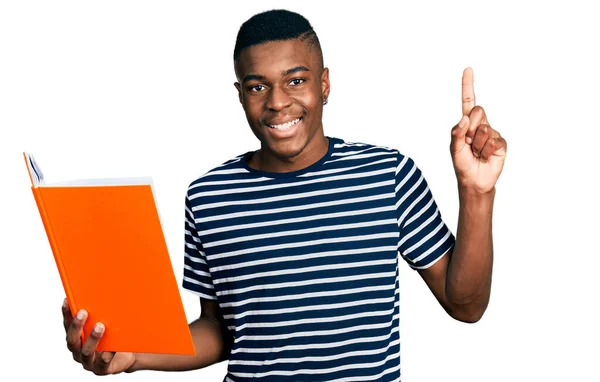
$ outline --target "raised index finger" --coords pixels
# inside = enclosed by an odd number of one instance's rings
[[[472,69],[469,67],[463,71],[462,84],[462,109],[463,115],[468,116],[475,105],[475,98],[473,82],[474,84],[474,78]]]

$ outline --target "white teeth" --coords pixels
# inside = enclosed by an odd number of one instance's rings
[[[296,124],[300,121],[300,117],[296,119],[283,124],[277,125],[269,125],[269,126],[278,130],[286,130],[290,128],[292,126]]]

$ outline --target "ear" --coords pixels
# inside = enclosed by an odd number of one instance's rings
[[[322,96],[324,101],[328,99],[330,94],[330,85],[329,74],[329,70],[326,66],[323,70],[321,77]]]
[[[239,102],[242,103],[243,99],[243,95],[242,91],[241,86],[238,82],[235,82],[234,85],[236,88],[238,92]]]

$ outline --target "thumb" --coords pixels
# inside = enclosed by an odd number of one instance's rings
[[[466,141],[466,135],[470,123],[469,116],[464,115],[456,126],[452,128],[451,135],[451,146],[450,144],[451,153],[454,154],[461,150],[467,142]]]

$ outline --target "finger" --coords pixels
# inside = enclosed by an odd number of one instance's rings
[[[475,157],[480,157],[483,149],[486,143],[491,137],[490,135],[491,129],[488,125],[482,124],[477,129],[471,146],[473,153]]]
[[[468,116],[475,105],[474,82],[473,70],[469,67],[463,71],[462,84],[462,110],[463,114]]]
[[[486,142],[481,151],[481,157],[486,160],[488,160],[494,156],[501,157],[506,157],[506,140],[500,136],[495,138],[491,138]]]
[[[469,128],[466,134],[467,137],[473,139],[476,131],[480,124],[484,124],[489,125],[485,111],[481,106],[475,106],[472,110],[469,117],[470,119],[470,123]]]
[[[495,148],[495,138],[489,138],[484,145],[484,146],[481,151],[480,155],[482,159],[487,160],[491,157],[496,149]]]
[[[488,160],[494,156],[504,157],[506,154],[506,141],[501,137],[492,138],[488,139],[481,152],[481,157],[486,160]]]
[[[100,354],[98,358],[101,363],[105,365],[107,365],[111,362],[114,357],[116,353],[117,352],[110,352],[106,351],[101,353]]]
[[[463,116],[457,125],[452,129],[451,134],[451,152],[455,153],[461,150],[465,143],[466,133],[469,126],[469,116]]]
[[[501,137],[498,137],[494,138],[494,150],[492,154],[494,156],[501,157],[505,157],[506,155],[507,147],[507,143],[505,139]]]
[[[84,310],[80,310],[77,314],[71,321],[67,331],[66,339],[67,343],[67,348],[78,357],[81,350],[81,334],[83,326],[87,318],[87,312]]]
[[[87,370],[92,370],[95,360],[96,349],[99,342],[104,332],[104,325],[101,323],[96,323],[96,324],[81,349],[81,355],[82,363]]]
[[[493,138],[497,138],[501,137],[500,133],[494,129],[490,127],[490,137]]]
[[[65,331],[67,331],[73,319],[73,316],[68,303],[68,299],[67,301],[66,297],[63,301],[62,308],[61,307],[63,318],[63,325],[65,329]]]
[[[104,375],[109,374],[109,367],[116,353],[114,352],[101,352],[96,354],[94,366],[94,370],[95,374],[100,375]]]

